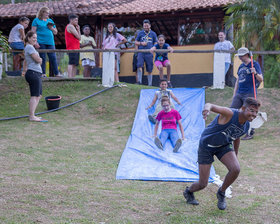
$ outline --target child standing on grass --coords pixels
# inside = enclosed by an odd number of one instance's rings
[[[160,90],[156,91],[155,95],[151,103],[146,109],[147,110],[154,106],[158,99],[158,102],[155,111],[153,114],[148,116],[149,120],[154,124],[156,124],[156,117],[161,110],[162,110],[161,101],[163,96],[167,96],[169,99],[172,98],[180,105],[182,105],[181,104],[177,98],[173,93],[172,90],[169,90],[167,89],[168,83],[166,79],[162,79],[161,81],[160,79]],[[170,103],[171,101],[170,105],[172,109],[175,109],[174,105],[171,100]]]
[[[80,45],[80,49],[86,50],[90,50],[96,47],[96,44],[94,38],[90,36],[90,29],[89,25],[86,25],[82,27],[83,35],[81,35]],[[83,76],[86,77],[90,77],[91,70],[95,65],[95,57],[93,52],[84,52],[79,56],[81,57],[82,65],[84,69],[83,72]]]
[[[167,77],[168,87],[172,89],[172,85],[170,80],[171,78],[171,65],[169,60],[168,59],[168,53],[158,53],[157,51],[155,58],[155,62],[154,62],[159,71],[160,80],[161,79],[163,79],[163,67],[166,67],[167,69]],[[158,43],[156,44],[150,49],[151,53],[153,53],[155,52],[155,50],[161,49],[163,50],[168,49],[172,54],[173,50],[173,49],[169,44],[165,43],[165,36],[163,35],[159,35],[158,38]]]
[[[15,26],[14,26],[10,32],[8,41],[10,46],[13,50],[24,50],[25,28],[26,29],[28,26],[30,21],[29,18],[25,17],[21,17],[19,20],[19,23]],[[13,53],[13,67],[14,71],[17,71],[21,70],[22,66],[21,60],[22,61],[24,57],[24,53]]]
[[[206,119],[210,111],[214,112],[218,114],[208,127],[206,127],[202,134],[200,139],[198,153],[199,175],[199,181],[195,182],[189,187],[187,187],[183,194],[188,204],[197,205],[199,204],[195,198],[193,193],[202,190],[207,186],[210,173],[211,166],[214,161],[214,155],[228,168],[228,172],[221,187],[218,190],[216,195],[218,200],[217,207],[221,210],[226,209],[225,192],[228,187],[236,180],[240,172],[240,166],[237,157],[240,141],[240,137],[248,132],[250,122],[256,117],[260,106],[260,102],[254,98],[248,97],[244,102],[243,106],[239,110],[231,108],[223,107],[209,103],[205,104],[204,109],[202,112],[203,118]]]
[[[182,144],[182,140],[184,140],[184,132],[183,127],[181,121],[181,116],[177,110],[171,108],[171,105],[170,100],[167,96],[163,96],[161,100],[161,105],[163,109],[163,110],[159,112],[156,118],[157,121],[155,127],[154,131],[155,143],[158,148],[162,150],[163,150],[166,142],[169,137],[173,148],[173,152],[178,152],[178,151]],[[162,130],[158,139],[157,134],[159,123],[161,120],[162,122]],[[182,139],[180,139],[177,130],[177,122],[178,124],[182,135]]]

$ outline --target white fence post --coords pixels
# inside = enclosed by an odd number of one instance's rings
[[[1,50],[0,51],[0,81],[2,79],[3,65],[3,54]]]
[[[213,81],[213,89],[219,88],[220,89],[224,89],[225,81],[225,58],[224,53],[220,53],[216,52],[214,54],[214,64]]]
[[[8,71],[8,62],[7,53],[4,53],[4,57],[5,67],[5,72]]]
[[[109,87],[113,86],[114,82],[115,64],[115,53],[113,52],[103,52],[103,56],[102,71],[102,85],[105,87]]]

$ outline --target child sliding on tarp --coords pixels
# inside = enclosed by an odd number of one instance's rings
[[[172,90],[168,90],[167,88],[168,84],[166,79],[162,79],[161,81],[160,79],[160,90],[156,91],[155,94],[155,95],[150,105],[145,109],[147,110],[154,106],[154,105],[157,101],[158,100],[155,111],[153,114],[148,116],[149,120],[154,124],[156,124],[156,117],[158,114],[162,109],[161,102],[162,97],[165,96],[169,98],[173,98],[180,106],[181,104],[174,94],[173,94]],[[170,105],[172,109],[175,109],[173,102],[170,99]]]
[[[163,150],[166,142],[169,137],[173,148],[173,152],[178,152],[178,151],[182,144],[182,140],[184,140],[184,132],[183,127],[181,121],[181,116],[177,110],[171,108],[170,98],[163,96],[161,100],[161,105],[163,109],[163,110],[159,112],[156,118],[157,121],[155,127],[154,131],[155,143],[158,148],[162,150]],[[158,139],[157,134],[159,123],[161,120],[162,122],[162,130],[159,138]],[[180,139],[177,130],[177,122],[178,124],[182,135],[182,139]]]

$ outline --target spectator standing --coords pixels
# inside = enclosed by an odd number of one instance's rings
[[[224,38],[226,38],[225,32],[224,31],[220,31],[218,34],[219,43],[218,41],[214,46],[214,50],[224,50],[233,52],[235,49],[232,43]],[[225,61],[225,76],[230,66],[231,62],[231,54],[229,53],[224,53]]]
[[[49,18],[50,11],[49,8],[44,6],[40,8],[35,19],[33,20],[32,25],[32,31],[37,33],[37,40],[40,47],[40,49],[55,49],[54,35],[58,33],[57,29],[53,20]],[[59,74],[56,55],[55,52],[50,52],[48,53],[47,53],[49,60],[53,73],[56,77],[60,77],[63,75]],[[40,57],[42,58],[42,63],[41,67],[42,67],[43,76],[47,75],[46,74],[46,53],[40,53]]]
[[[109,23],[107,27],[107,30],[105,38],[102,43],[103,49],[118,49],[121,45],[126,43],[127,41],[127,39],[123,36],[121,34],[117,33],[117,29],[114,23]],[[119,52],[115,52],[115,82],[119,82],[119,78],[117,68],[117,64],[119,60],[120,62],[120,54]]]
[[[238,77],[237,77],[234,89],[232,103],[230,107],[233,108],[240,109],[244,103],[245,99],[248,97],[254,97],[253,75],[255,79],[255,85],[256,95],[257,93],[257,89],[260,84],[263,80],[263,77],[261,69],[259,64],[257,61],[253,61],[253,68],[251,62],[250,53],[248,49],[244,47],[238,49],[238,51],[237,55],[242,62],[242,63],[239,67],[237,73]],[[251,129],[251,133],[247,133],[245,137],[241,139],[243,140],[248,140],[253,138],[254,130],[255,129]]]
[[[25,78],[28,83],[30,88],[30,92],[31,96],[29,104],[29,119],[30,121],[41,122],[45,122],[48,120],[45,120],[40,117],[35,116],[35,111],[42,96],[42,79],[41,81],[42,70],[41,66],[40,66],[42,62],[42,58],[40,58],[39,54],[34,47],[37,43],[37,36],[35,32],[30,31],[26,34],[25,43],[26,45],[24,50],[25,54],[24,72],[25,71],[26,71]]]
[[[86,50],[90,50],[95,48],[96,46],[96,44],[94,38],[90,36],[90,26],[88,25],[86,25],[82,27],[83,35],[81,35],[80,46],[81,49]],[[95,57],[93,52],[83,52],[85,53],[81,53],[81,55],[82,65],[84,69],[83,72],[83,76],[86,77],[90,77],[91,70],[95,65]]]
[[[76,50],[80,49],[80,42],[81,38],[80,27],[78,24],[78,16],[74,14],[70,14],[68,18],[69,18],[69,24],[66,26],[65,31],[66,49],[69,50]],[[69,53],[68,73],[68,77],[75,77],[77,72],[77,67],[79,64],[79,53]]]
[[[163,67],[166,67],[167,69],[167,76],[168,88],[172,88],[172,85],[170,80],[171,78],[171,65],[169,60],[168,59],[168,53],[158,53],[157,51],[155,58],[155,62],[154,62],[159,71],[160,80],[164,79],[163,74]],[[163,35],[159,35],[158,38],[158,43],[151,48],[151,53],[154,53],[154,51],[159,49],[166,50],[168,49],[172,54],[173,50],[173,49],[169,44],[165,43],[165,36]]]
[[[10,47],[14,50],[24,50],[24,46],[25,32],[24,30],[28,27],[30,21],[29,18],[25,17],[21,17],[19,20],[19,23],[15,26],[14,26],[10,32],[8,40]],[[17,71],[21,70],[22,66],[21,60],[22,61],[24,57],[24,54],[22,53],[13,53],[13,70],[16,71]]]
[[[143,30],[138,33],[135,43],[135,45],[137,45],[139,50],[142,49],[151,49],[157,42],[157,36],[155,32],[151,30],[151,25],[149,20],[145,19],[143,22]],[[137,62],[137,71],[139,84],[142,84],[142,67],[144,67],[144,61],[146,64],[146,68],[148,75],[148,85],[151,86],[152,84],[152,80],[153,60],[153,54],[149,52],[145,53],[140,52],[138,53]]]
[[[136,51],[133,55],[133,64],[132,62],[133,71],[135,74],[136,84],[139,84],[137,72],[137,62],[138,54]],[[135,36],[134,37],[136,42],[136,38],[139,32],[140,32],[138,29],[135,33]],[[134,44],[134,49],[137,50],[138,50],[138,45]],[[144,73],[144,68],[142,68],[142,72]]]

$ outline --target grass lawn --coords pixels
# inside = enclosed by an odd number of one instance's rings
[[[0,121],[0,223],[95,223],[99,224],[118,223],[234,223],[280,223],[280,155],[279,151],[280,139],[280,120],[279,116],[280,106],[279,99],[280,89],[265,89],[259,90],[259,96],[263,104],[261,110],[268,113],[268,121],[261,128],[256,130],[255,139],[248,141],[242,141],[239,153],[241,168],[240,176],[233,185],[233,197],[228,200],[228,210],[220,211],[216,206],[216,197],[217,185],[210,184],[205,190],[198,192],[196,196],[201,205],[195,207],[186,204],[182,194],[185,188],[190,183],[172,182],[115,180],[115,175],[120,158],[130,133],[139,97],[140,89],[148,87],[127,84],[129,87],[115,88],[68,108],[55,112],[41,115],[50,122],[44,123],[28,122],[27,118],[5,121]],[[4,78],[0,83],[0,118],[24,115],[28,114],[29,91],[28,86],[23,78]],[[61,102],[62,106],[87,96],[102,89],[96,81],[43,82],[43,96],[58,95],[63,97]],[[206,89],[206,101],[226,106],[230,105],[232,94],[231,87],[223,90]],[[217,173],[223,178],[226,173],[225,168],[217,160],[214,164]],[[38,107],[37,112],[46,111],[46,105],[43,98]],[[215,116],[211,113],[209,121]]]

